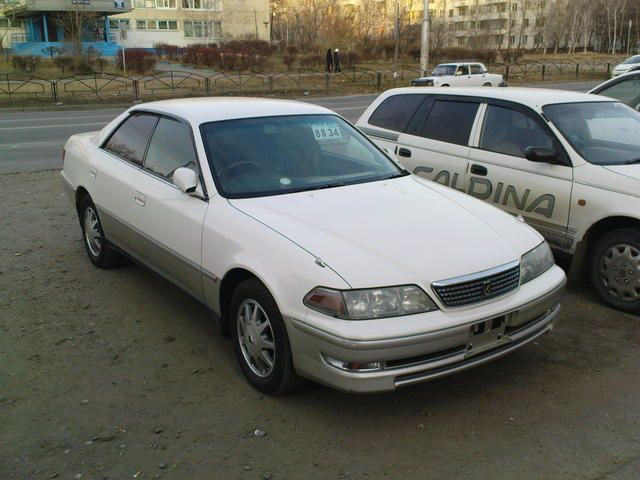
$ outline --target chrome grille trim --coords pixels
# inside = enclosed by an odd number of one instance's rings
[[[520,270],[519,259],[504,265],[472,274],[439,281],[432,283],[432,288],[442,303],[448,307],[459,307],[481,302],[501,296],[517,288],[519,284]],[[485,285],[490,285],[491,293],[485,293]]]

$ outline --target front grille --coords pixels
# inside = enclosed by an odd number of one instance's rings
[[[519,264],[510,264],[501,269],[494,270],[484,276],[460,277],[459,282],[454,279],[443,282],[436,282],[432,285],[435,292],[444,305],[448,307],[456,307],[468,305],[488,300],[502,295],[517,288],[519,281],[520,268]]]

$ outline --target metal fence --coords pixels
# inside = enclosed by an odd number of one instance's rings
[[[309,69],[298,69],[280,73],[267,74],[249,73],[217,73],[210,75],[180,71],[170,71],[135,77],[101,73],[77,75],[51,80],[11,73],[0,73],[0,102],[9,103],[30,101],[42,103],[57,102],[80,102],[95,99],[106,102],[110,100],[127,101],[148,100],[172,97],[248,94],[278,95],[297,94],[308,92],[316,94],[376,92],[395,87],[407,86],[412,78],[420,76],[420,69],[411,65],[402,65],[395,71],[388,69],[376,70],[364,68],[351,68],[339,73],[330,73]],[[502,74],[508,82],[591,78],[608,76],[616,61],[596,61],[576,63],[566,61],[545,63],[537,62],[494,66],[489,70]]]

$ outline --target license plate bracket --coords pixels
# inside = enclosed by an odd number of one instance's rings
[[[495,347],[502,343],[507,341],[505,334],[505,329],[507,324],[508,316],[503,314],[502,316],[497,317],[472,324],[469,330],[469,338],[467,344],[467,356],[475,355],[482,352]]]

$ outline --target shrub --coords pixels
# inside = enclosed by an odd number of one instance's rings
[[[12,64],[15,69],[27,73],[33,73],[41,62],[41,58],[36,56],[30,55],[16,55],[12,57]]]
[[[61,49],[55,46],[49,46],[45,48],[41,51],[46,54],[52,59],[53,59],[55,55],[59,56],[64,53],[64,49]]]
[[[500,55],[505,63],[517,63],[524,55],[526,53],[524,49],[508,49],[500,51]]]
[[[133,48],[126,50],[126,65],[127,71],[138,73],[144,73],[151,70],[155,67],[156,57],[145,49]],[[121,49],[116,58],[116,64],[118,68],[123,69],[123,52]]]
[[[313,69],[316,68],[323,68],[326,59],[322,56],[317,54],[301,56],[299,60],[301,67]]]
[[[348,51],[346,54],[346,63],[349,68],[355,68],[360,61],[361,61],[361,57],[359,53],[355,51]]]
[[[294,57],[295,57],[299,54],[299,50],[297,46],[294,45],[290,45],[286,47],[285,51],[287,56]]]
[[[296,60],[296,57],[293,55],[284,55],[283,58],[283,63],[290,69],[293,64]]]
[[[164,43],[155,43],[153,48],[154,48],[157,57],[164,57],[172,61],[179,61],[183,52],[181,48],[175,45],[168,44]]]
[[[69,55],[59,55],[53,59],[53,64],[60,68],[62,73],[66,73],[64,72],[71,69],[73,64],[73,57]]]

